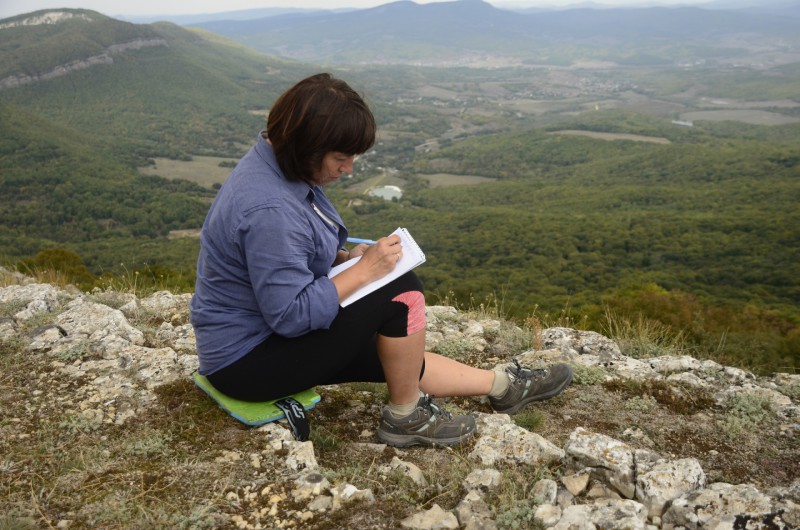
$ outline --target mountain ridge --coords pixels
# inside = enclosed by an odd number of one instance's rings
[[[31,76],[42,75],[62,65],[99,56],[108,56],[114,46],[139,41],[160,40],[164,37],[151,26],[143,26],[122,22],[94,11],[81,9],[52,9],[42,10],[0,21],[0,36],[0,80],[12,75],[21,76]]]
[[[796,22],[775,15],[746,13],[732,10],[709,10],[698,7],[649,7],[596,9],[582,8],[522,13],[497,8],[481,0],[442,2],[423,4],[402,0],[370,8],[343,13],[317,13],[239,21],[210,21],[195,26],[225,35],[262,52],[309,61],[343,62],[410,62],[435,59],[441,54],[448,59],[460,50],[497,54],[524,60],[542,59],[543,49],[561,46],[580,46],[584,55],[598,54],[597,43],[616,49],[637,45],[666,54],[662,48],[666,45],[673,53],[683,44],[701,44],[712,53],[726,48],[717,41],[721,38],[743,38],[748,34],[772,41],[779,37],[797,43]],[[337,28],[336,34],[331,36],[330,27]]]

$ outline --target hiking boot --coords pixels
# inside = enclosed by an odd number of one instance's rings
[[[549,399],[561,393],[570,383],[572,379],[572,371],[567,364],[558,364],[545,369],[531,369],[523,367],[514,359],[514,364],[505,369],[511,381],[508,389],[503,396],[498,398],[488,397],[495,412],[513,415],[530,402]]]
[[[436,446],[450,446],[459,444],[472,436],[476,430],[475,419],[469,415],[458,416],[454,417],[437,406],[429,395],[424,395],[419,398],[416,410],[407,416],[397,418],[384,406],[381,423],[377,431],[377,438],[382,442],[395,447],[408,447],[413,445]]]

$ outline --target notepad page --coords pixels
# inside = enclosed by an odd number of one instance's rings
[[[425,255],[408,231],[404,228],[398,228],[391,235],[397,234],[400,237],[402,246],[402,255],[393,271],[381,278],[362,287],[340,303],[341,307],[346,307],[355,301],[385,285],[425,262]],[[332,278],[343,271],[356,264],[361,257],[359,256],[343,263],[335,267],[329,272],[328,277]]]

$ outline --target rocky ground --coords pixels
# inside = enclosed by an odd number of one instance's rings
[[[471,529],[791,528],[800,527],[799,375],[784,374],[763,376],[678,354],[639,359],[624,355],[617,343],[596,333],[564,328],[528,330],[484,312],[460,312],[447,306],[428,309],[428,348],[486,368],[515,359],[533,367],[566,361],[574,367],[575,381],[560,397],[530,407],[514,417],[491,413],[488,404],[477,398],[443,400],[446,409],[477,414],[480,434],[463,446],[452,449],[414,448],[399,450],[376,443],[374,432],[386,392],[382,384],[356,384],[317,388],[323,399],[310,413],[311,441],[297,442],[281,422],[248,428],[221,411],[190,379],[197,364],[192,330],[188,323],[188,296],[161,292],[146,296],[110,291],[84,292],[45,284],[0,269],[0,395],[0,528],[297,528],[320,529],[467,528]]]

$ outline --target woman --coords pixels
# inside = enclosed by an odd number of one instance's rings
[[[562,364],[550,370],[531,371],[518,365],[502,370],[481,370],[425,351],[425,310],[421,284],[410,272],[343,309],[338,303],[364,285],[392,271],[403,250],[397,235],[383,238],[373,245],[360,245],[345,251],[348,230],[321,188],[352,172],[354,157],[367,151],[374,143],[376,128],[374,117],[362,98],[344,82],[323,73],[304,79],[281,95],[270,110],[267,126],[254,147],[241,159],[213,202],[203,226],[195,292],[191,305],[191,320],[196,332],[200,371],[220,392],[249,402],[276,399],[314,386],[347,382],[387,382],[389,397],[376,435],[382,442],[396,446],[421,445],[455,445],[469,438],[476,430],[474,418],[468,415],[453,417],[434,405],[429,396],[488,396],[495,410],[512,414],[531,401],[549,398],[561,392],[571,381],[571,370]],[[360,256],[360,262],[331,279],[326,276],[333,265]]]

